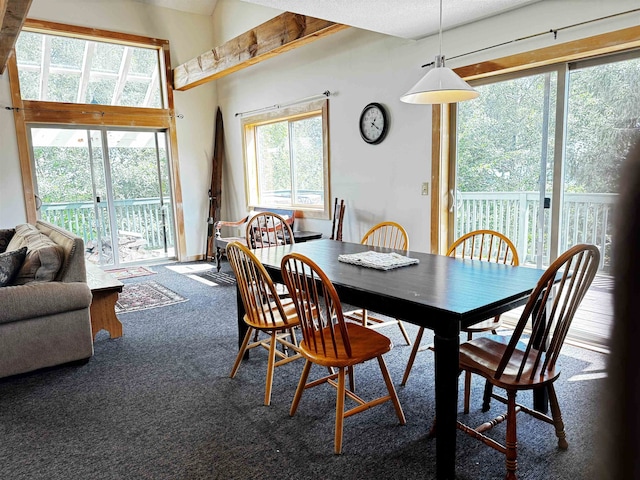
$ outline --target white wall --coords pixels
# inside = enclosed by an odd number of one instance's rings
[[[213,46],[213,30],[211,26],[211,17],[188,14],[131,1],[75,0],[34,0],[28,14],[32,18],[170,40],[171,63],[174,67],[202,53]],[[174,92],[176,114],[182,114],[184,118],[176,119],[188,257],[194,257],[202,253],[206,230],[205,222],[208,199],[216,106],[217,101],[215,82],[184,92]],[[0,113],[0,189],[0,227],[12,226],[26,220],[15,132],[12,112],[2,109]],[[0,78],[0,107],[11,105],[8,76],[6,72]]]
[[[240,120],[235,113],[292,101],[329,90],[335,94],[330,97],[330,135],[331,195],[347,200],[344,239],[357,242],[371,225],[383,220],[395,220],[407,227],[412,250],[430,251],[430,196],[421,196],[421,183],[431,179],[431,110],[429,106],[406,105],[398,98],[422,76],[420,65],[433,60],[438,48],[436,36],[415,42],[350,28],[218,80],[218,99],[224,115],[226,146],[223,189],[223,211],[228,219],[239,219],[246,211]],[[489,19],[445,32],[443,42],[444,55],[451,57],[514,39],[638,7],[637,0],[554,0],[545,1]],[[559,32],[557,41],[550,35],[498,48],[449,62],[448,66],[455,67],[637,25],[640,17],[634,14]],[[281,12],[234,0],[218,0],[214,18],[217,45]],[[386,105],[391,117],[391,128],[385,140],[379,145],[369,145],[361,140],[358,129],[359,114],[365,105],[375,101]],[[303,228],[330,233],[331,221],[304,219]]]

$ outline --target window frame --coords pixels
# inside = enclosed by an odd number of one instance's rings
[[[300,104],[243,117],[241,123],[243,146],[243,155],[245,171],[245,196],[248,210],[258,207],[279,209],[288,208],[301,212],[305,218],[330,219],[330,201],[331,197],[330,184],[329,137],[328,110],[328,98],[302,104]],[[321,115],[323,143],[323,180],[324,200],[322,208],[312,207],[302,204],[295,204],[291,206],[272,205],[258,201],[258,164],[256,138],[256,128],[262,125],[284,121],[298,120],[312,117]]]
[[[160,129],[166,131],[169,145],[170,182],[173,195],[174,218],[176,223],[176,255],[179,261],[186,259],[186,240],[183,227],[184,223],[183,204],[180,180],[177,140],[173,94],[169,41],[136,35],[32,19],[26,19],[22,29],[39,33],[147,48],[157,49],[159,54],[161,94],[164,108],[130,107],[93,104],[80,104],[30,100],[23,100],[21,96],[18,70],[15,52],[11,55],[7,64],[16,132],[27,221],[34,224],[37,219],[37,210],[29,145],[27,124],[47,124]]]

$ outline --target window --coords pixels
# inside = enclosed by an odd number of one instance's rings
[[[286,108],[245,118],[242,123],[244,136],[247,186],[247,199],[249,207],[280,208],[289,208],[304,211],[306,217],[329,218],[329,203],[328,118],[328,100],[320,101]]]
[[[163,108],[160,85],[160,50],[156,48],[146,48],[43,33],[25,30],[20,35],[16,43],[16,54],[22,98],[26,100],[155,108]]]

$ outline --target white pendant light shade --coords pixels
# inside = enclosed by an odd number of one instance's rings
[[[439,55],[436,58],[435,66],[428,71],[426,75],[411,88],[408,92],[401,96],[400,100],[406,103],[421,104],[436,104],[453,103],[473,99],[479,96],[479,92],[474,89],[449,68],[444,66],[444,57]]]

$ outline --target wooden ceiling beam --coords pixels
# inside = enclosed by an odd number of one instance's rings
[[[243,69],[277,55],[306,44],[344,29],[349,26],[290,12],[286,12],[196,57],[177,67],[173,71],[173,77],[174,89],[183,91]]]
[[[31,4],[33,0],[0,0],[0,74],[4,73],[8,59],[15,45],[15,43],[24,23]]]

